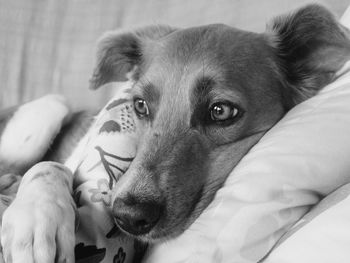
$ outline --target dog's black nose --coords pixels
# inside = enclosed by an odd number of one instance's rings
[[[113,205],[113,212],[117,225],[123,230],[133,235],[140,235],[148,233],[156,224],[160,217],[162,209],[162,205],[155,201],[148,201],[136,202],[134,198],[128,198],[123,199],[121,198],[116,198]]]

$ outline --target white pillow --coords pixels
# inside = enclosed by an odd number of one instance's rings
[[[296,224],[279,242],[280,243],[270,254],[265,263],[282,263],[280,262],[290,263],[299,262],[297,263],[322,262],[326,263],[330,262],[345,263],[349,262],[350,258],[348,249],[350,244],[350,232],[346,230],[350,228],[350,182],[346,185],[341,187],[325,198]],[[341,21],[345,25],[350,25],[350,6],[345,13]],[[347,77],[345,87],[350,88],[350,77]],[[336,117],[341,114],[346,114],[346,111],[342,112],[339,108],[337,112]],[[350,173],[348,173],[348,178],[350,178]]]
[[[134,257],[138,256],[138,242],[121,232],[116,226],[111,211],[113,203],[112,192],[115,182],[129,166],[136,153],[137,144],[141,129],[135,129],[138,124],[138,120],[132,110],[132,100],[129,90],[132,84],[127,83],[116,84],[118,91],[97,116],[96,120],[65,164],[74,172],[74,198],[77,204],[77,210],[79,217],[79,224],[77,228],[75,254],[77,262],[98,262],[102,263],[115,262],[132,263]]]
[[[242,160],[228,178],[224,186],[218,192],[213,202],[187,231],[178,238],[152,247],[147,254],[145,262],[150,263],[189,263],[254,262],[261,260],[276,243],[283,234],[323,197],[350,181],[350,73],[346,73],[332,84],[323,89],[317,96],[299,105],[292,110],[272,129],[259,142]]]
[[[350,183],[338,189],[324,199],[298,222],[278,243],[264,263],[308,263],[312,262],[325,263],[331,262],[342,263],[348,263],[350,258],[349,254],[350,236],[350,232],[346,230],[350,229]]]

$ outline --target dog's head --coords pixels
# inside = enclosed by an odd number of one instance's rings
[[[231,171],[252,146],[294,105],[312,96],[332,79],[334,75],[350,57],[350,45],[346,31],[327,10],[318,6],[308,6],[290,15],[275,19],[265,34],[260,34],[242,31],[225,25],[211,25],[185,29],[177,29],[164,26],[148,27],[133,32],[108,34],[100,42],[97,65],[91,84],[94,89],[106,83],[131,79],[134,83],[133,89],[134,109],[143,126],[143,132],[137,154],[129,169],[116,185],[114,192],[114,212],[117,224],[125,231],[144,240],[155,241],[178,235],[190,225],[210,202]]]

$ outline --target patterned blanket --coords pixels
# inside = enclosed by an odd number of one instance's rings
[[[125,235],[117,228],[111,215],[112,202],[111,191],[119,177],[126,171],[135,154],[138,135],[137,121],[134,115],[127,90],[131,86],[127,84],[118,88],[118,92],[115,96],[99,114],[86,135],[82,139],[73,153],[65,163],[74,173],[74,196],[77,205],[79,217],[79,224],[77,228],[75,253],[77,262],[81,263],[98,262],[110,262],[117,263],[138,262],[146,246]],[[41,159],[56,135],[67,120],[70,112],[64,100],[48,96],[20,107],[9,120],[7,115],[7,123],[3,131],[0,144],[0,159],[7,163],[15,163],[18,157],[16,165],[18,166],[18,160],[28,165],[28,160],[21,159],[20,154],[9,162],[8,158],[11,154],[8,149],[15,149],[32,147],[28,139],[36,142],[37,149],[32,149],[35,156],[29,163],[33,164]],[[21,176],[9,173],[0,176],[0,214],[4,211],[14,198],[21,180]],[[31,123],[32,129],[21,131],[21,136],[15,141],[8,136],[15,134],[13,130],[18,128],[18,122],[28,122],[37,110],[46,111],[46,121],[39,123]],[[47,131],[44,137],[38,131],[43,129]],[[65,109],[65,111],[60,110],[61,114],[57,114],[60,107]],[[41,137],[36,137],[37,132]],[[25,111],[20,109],[25,107]]]

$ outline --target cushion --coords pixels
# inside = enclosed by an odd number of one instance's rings
[[[348,250],[350,242],[350,235],[348,230],[350,226],[350,184],[346,184],[329,195],[324,199],[292,227],[292,229],[281,239],[267,258],[263,263],[295,263],[293,262],[304,263],[314,262],[325,263],[331,262],[344,263],[349,262],[349,254]]]
[[[45,153],[48,149],[53,139],[59,132],[61,128],[70,117],[71,112],[67,102],[63,96],[51,94],[11,109],[3,110],[0,113],[0,161],[10,165],[16,164],[16,167],[23,171],[42,159]]]
[[[138,243],[134,239],[123,234],[115,225],[111,210],[113,204],[111,194],[114,184],[126,170],[135,155],[138,133],[136,126],[137,120],[134,115],[130,95],[126,90],[130,88],[129,82],[118,87],[118,91],[110,102],[100,111],[94,123],[65,164],[74,172],[74,198],[78,207],[79,223],[77,229],[75,253],[77,263],[100,262],[133,262],[134,257],[138,257]]]

